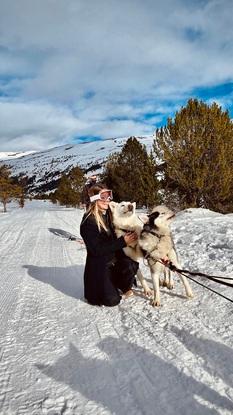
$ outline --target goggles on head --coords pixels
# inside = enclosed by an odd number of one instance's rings
[[[113,198],[112,194],[112,190],[106,189],[108,190],[101,190],[98,194],[91,196],[90,197],[90,202],[93,202],[98,200],[107,201],[111,201]]]

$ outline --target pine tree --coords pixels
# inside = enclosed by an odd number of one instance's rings
[[[28,177],[21,174],[21,175],[15,178],[14,183],[18,185],[20,188],[19,195],[17,200],[20,207],[23,208],[25,204],[26,193],[27,191],[28,181]]]
[[[72,168],[68,174],[63,174],[61,178],[57,189],[53,195],[53,203],[56,198],[61,205],[77,207],[80,205],[82,192],[85,181],[84,171],[77,166]]]
[[[156,154],[163,163],[164,185],[167,192],[173,192],[178,195],[179,200],[182,207],[203,207],[224,212],[232,209],[233,205],[232,193],[233,187],[233,125],[231,120],[227,111],[224,111],[215,103],[209,106],[203,102],[196,99],[190,99],[186,106],[176,113],[174,121],[168,119],[167,126],[157,130],[154,145],[154,149]]]
[[[10,178],[11,171],[6,165],[2,165],[1,167],[0,165],[0,200],[3,204],[4,212],[8,211],[7,210],[6,207],[9,202],[15,199],[19,198],[22,191],[21,187],[17,185],[12,183],[12,178]]]
[[[157,202],[157,191],[158,185],[155,173],[155,165],[153,157],[147,154],[146,147],[140,143],[135,137],[130,137],[127,141],[120,153],[117,153],[110,156],[106,165],[103,175],[103,179],[114,192],[114,200],[119,201],[126,200],[135,201],[138,206],[151,206]]]

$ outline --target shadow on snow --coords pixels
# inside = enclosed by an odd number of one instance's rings
[[[222,343],[217,342],[213,340],[203,338],[189,333],[189,331],[172,326],[171,331],[175,334],[179,341],[183,343],[185,347],[189,350],[196,356],[200,356],[204,361],[204,367],[207,372],[212,376],[221,378],[222,380],[232,388],[233,388],[233,367],[232,363],[233,349],[227,346]]]
[[[39,281],[50,285],[59,291],[66,295],[74,298],[79,299],[83,298],[84,293],[83,290],[83,282],[84,266],[78,265],[66,267],[42,267],[31,265],[24,265],[23,267],[27,269],[30,276]]]
[[[119,338],[107,337],[97,345],[105,354],[104,358],[87,358],[71,343],[66,354],[60,357],[51,365],[37,364],[36,367],[45,375],[61,383],[65,384],[85,397],[87,401],[91,401],[96,403],[98,410],[100,405],[116,415],[128,414],[169,415],[173,414],[186,415],[200,414],[205,415],[218,415],[219,411],[206,405],[214,405],[218,408],[233,410],[233,404],[231,400],[222,396],[210,387],[179,370],[172,363],[162,359],[146,349]]]

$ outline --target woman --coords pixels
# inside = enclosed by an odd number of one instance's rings
[[[137,234],[134,232],[130,232],[119,238],[116,237],[112,225],[109,204],[112,199],[112,191],[107,189],[104,185],[99,184],[93,186],[89,189],[90,203],[90,207],[83,217],[80,228],[80,233],[85,243],[87,251],[87,255],[84,276],[84,296],[90,304],[112,306],[119,304],[121,297],[119,289],[126,297],[133,294],[131,288],[133,284],[138,267],[138,263],[134,261],[125,255],[122,249],[137,239]]]

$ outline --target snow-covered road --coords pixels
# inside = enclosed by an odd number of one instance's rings
[[[120,415],[192,415],[233,414],[233,304],[191,282],[195,297],[192,301],[184,299],[182,286],[178,280],[173,291],[161,288],[162,307],[153,309],[138,287],[134,297],[124,301],[118,306],[113,308],[89,306],[83,299],[83,272],[86,252],[84,246],[67,238],[71,233],[79,237],[79,225],[83,212],[79,210],[62,208],[48,203],[32,201],[23,209],[10,208],[7,214],[0,213],[0,289],[0,414],[5,415],[25,414],[30,415],[99,415],[115,414]],[[199,209],[186,211],[178,215],[173,225],[176,246],[184,267],[202,272],[227,276],[233,275],[233,215],[223,215]],[[233,299],[233,289],[211,283],[204,283]],[[149,277],[148,269],[142,265],[143,272]]]

